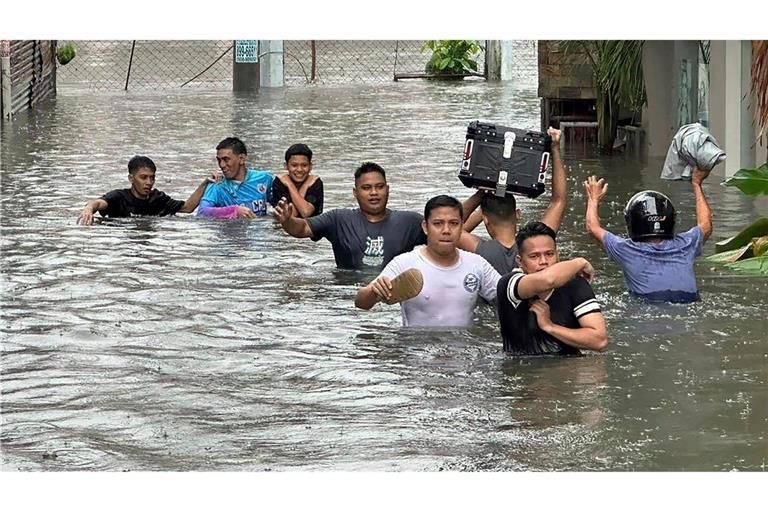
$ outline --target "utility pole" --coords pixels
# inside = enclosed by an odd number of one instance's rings
[[[260,84],[259,40],[237,40],[235,43],[235,50],[233,53],[233,91],[238,92],[258,92]]]

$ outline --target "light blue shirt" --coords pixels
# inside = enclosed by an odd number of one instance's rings
[[[267,215],[267,206],[273,180],[273,176],[265,170],[247,169],[245,179],[240,183],[226,178],[222,182],[208,185],[200,202],[198,215],[206,215],[205,209],[241,205],[248,207],[257,215]]]
[[[698,226],[659,243],[637,242],[606,232],[603,239],[604,246],[608,256],[622,268],[629,293],[654,301],[660,301],[684,303],[698,301],[699,297],[694,270],[694,258],[701,254],[703,243],[703,231]]]

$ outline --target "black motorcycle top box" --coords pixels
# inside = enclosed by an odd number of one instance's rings
[[[548,135],[540,132],[513,128],[486,122],[473,121],[468,125],[462,165],[458,177],[465,186],[493,191],[499,196],[511,195],[515,192],[533,198],[537,197],[545,191],[545,173],[549,164],[551,139]]]

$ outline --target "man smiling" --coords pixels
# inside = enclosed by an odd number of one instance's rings
[[[387,208],[389,190],[384,169],[376,163],[366,161],[355,172],[354,196],[360,208],[355,209],[335,209],[307,219],[299,218],[293,215],[295,206],[286,199],[280,199],[275,208],[275,216],[287,233],[298,238],[311,238],[314,242],[326,237],[331,242],[337,267],[351,269],[359,269],[369,267],[380,268],[396,256],[427,240],[421,228],[421,217],[418,213],[391,210]]]
[[[223,180],[208,187],[203,195],[198,212],[199,216],[223,218],[227,219],[238,218],[253,218],[267,214],[267,206],[273,178],[267,171],[247,168],[245,162],[247,155],[247,148],[241,140],[235,137],[230,137],[221,141],[216,147],[217,152],[216,157],[217,163],[224,176]]]
[[[284,198],[294,206],[294,214],[303,218],[308,218],[322,213],[324,196],[323,182],[318,176],[310,174],[312,170],[312,151],[306,144],[298,143],[291,146],[285,151],[285,167],[286,173],[276,175],[272,185],[270,203],[274,208],[280,199]]]
[[[485,259],[478,255],[457,249],[457,244],[462,232],[462,205],[457,199],[446,195],[439,195],[426,202],[422,228],[427,237],[427,244],[394,258],[374,281],[358,290],[355,302],[356,307],[369,310],[379,301],[390,303],[392,298],[392,279],[412,268],[418,269],[423,276],[423,287],[418,295],[401,303],[403,326],[456,327],[466,328],[472,325],[474,309],[479,295],[489,301],[495,299],[497,284],[501,276]]]

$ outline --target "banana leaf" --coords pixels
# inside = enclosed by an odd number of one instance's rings
[[[741,169],[721,184],[725,186],[735,186],[743,192],[748,195],[768,194],[768,162],[757,169]]]
[[[705,258],[705,260],[717,263],[731,263],[740,260],[754,257],[751,243],[739,248],[723,252],[714,254]]]
[[[755,256],[759,256],[768,255],[768,236],[764,236],[752,241],[751,247]]]
[[[729,263],[725,265],[728,268],[744,272],[761,274],[762,275],[768,275],[768,256],[761,256],[738,261],[733,263]]]
[[[715,253],[717,254],[739,248],[749,244],[752,240],[754,238],[768,235],[768,218],[761,218],[734,236],[728,239],[715,243]]]

